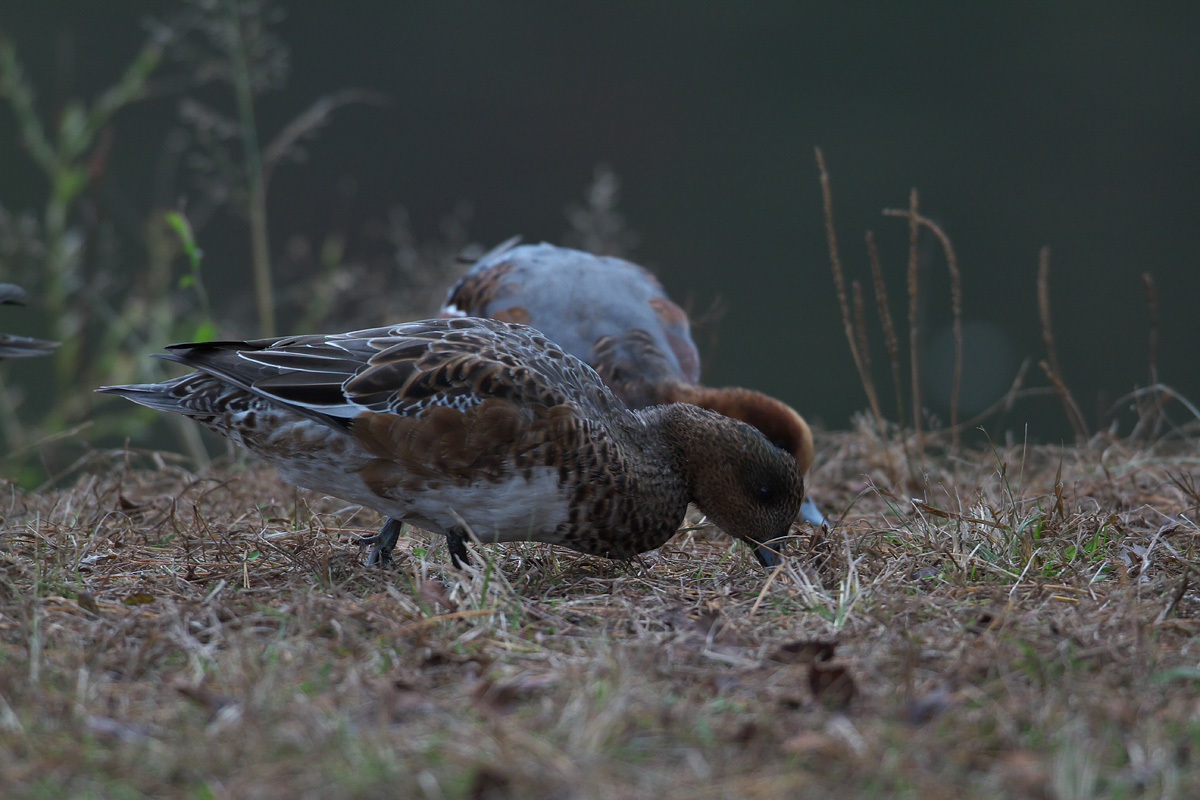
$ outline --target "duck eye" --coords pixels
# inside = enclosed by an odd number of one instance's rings
[[[753,502],[768,505],[777,501],[783,488],[770,475],[756,474],[749,477],[744,485],[747,498],[754,498]]]

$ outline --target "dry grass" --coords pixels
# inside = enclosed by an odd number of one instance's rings
[[[444,548],[418,535],[403,540],[388,571],[363,567],[354,538],[375,528],[373,515],[291,488],[264,468],[231,466],[201,477],[162,462],[134,470],[126,453],[70,488],[32,496],[7,488],[0,511],[0,793],[5,797],[607,797],[1200,797],[1200,596],[1196,591],[1200,456],[1193,441],[1155,447],[1097,438],[1077,449],[1017,447],[926,459],[928,489],[916,504],[873,487],[903,455],[864,420],[857,431],[822,436],[815,485],[829,507],[850,510],[828,535],[799,531],[786,567],[770,576],[724,537],[697,530],[632,563],[607,562],[535,544],[486,547],[487,566],[469,575],[449,568]]]
[[[963,299],[953,247],[910,198],[908,287],[908,371],[872,237],[866,239],[872,282],[896,399],[896,423],[886,419],[872,376],[864,288],[842,278],[829,178],[820,162],[833,276],[849,345],[872,412],[848,432],[819,435],[812,489],[837,522],[831,531],[798,530],[785,566],[766,574],[743,547],[694,523],[663,549],[623,564],[536,545],[486,546],[484,566],[461,573],[449,567],[444,548],[417,534],[402,540],[390,569],[365,568],[357,538],[378,526],[373,514],[285,486],[268,468],[233,464],[194,474],[156,454],[112,452],[71,487],[28,494],[0,483],[0,797],[66,797],[766,798],[771,797],[991,798],[1200,797],[1200,592],[1196,590],[1200,470],[1199,410],[1158,381],[1156,366],[1157,310],[1149,280],[1151,385],[1130,394],[1140,418],[1130,438],[1086,434],[1069,450],[1011,443],[984,452],[956,446],[972,420],[942,429],[922,424],[914,238],[921,229],[937,235],[947,262],[956,329]],[[571,220],[579,231],[621,247],[610,179]],[[1065,391],[1049,325],[1048,259],[1039,279],[1050,378]],[[1183,425],[1171,421],[1174,400],[1192,415]],[[1014,401],[1023,372],[1002,404]]]

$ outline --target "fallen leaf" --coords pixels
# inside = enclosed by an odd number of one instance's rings
[[[857,693],[856,684],[846,668],[842,666],[813,663],[809,669],[809,685],[814,697],[830,708],[844,708],[853,700]]]
[[[131,593],[122,599],[123,604],[131,606],[136,606],[149,604],[154,602],[156,598],[147,592],[143,591],[136,591]]]
[[[479,681],[472,692],[472,705],[481,713],[502,716],[512,713],[520,706],[531,701],[534,696],[553,684],[554,680],[548,677],[531,677],[512,682],[494,681],[486,678]]]
[[[780,645],[770,654],[770,658],[778,663],[791,664],[805,663],[810,664],[831,660],[839,643],[835,640],[798,640]]]
[[[921,725],[931,720],[953,707],[954,701],[951,692],[944,686],[940,686],[912,700],[908,705],[906,710],[909,723],[915,725]]]
[[[915,581],[928,581],[938,577],[941,572],[940,567],[934,566],[925,566],[916,569],[910,574],[910,578]]]
[[[493,767],[483,767],[476,772],[465,796],[471,800],[501,800],[512,796],[510,779],[504,773]]]
[[[101,612],[94,596],[88,592],[80,592],[76,598],[77,605],[83,610],[94,615],[99,615]]]
[[[418,596],[431,606],[441,605],[451,613],[457,611],[457,604],[450,600],[445,587],[441,582],[434,580],[424,580],[418,588]]]
[[[973,622],[969,623],[966,627],[966,631],[976,634],[981,634],[996,627],[998,623],[998,618],[991,613],[986,611],[979,614]]]
[[[180,681],[173,684],[177,692],[190,700],[214,713],[235,704],[232,698],[214,693],[201,685],[193,685]]]
[[[118,507],[125,512],[130,512],[144,508],[145,504],[132,501],[127,498],[122,494],[118,494]]]
[[[805,756],[818,756],[829,758],[839,755],[843,749],[838,741],[823,733],[811,730],[805,730],[794,735],[785,740],[781,746],[783,751],[792,755]]]
[[[1043,761],[1038,755],[1028,750],[1016,750],[1004,756],[1001,760],[1001,772],[1004,781],[1019,795],[1032,798],[1048,797],[1047,787],[1050,783],[1050,774]]]
[[[110,737],[122,740],[132,740],[148,738],[149,734],[143,726],[135,726],[106,716],[88,715],[85,720],[85,726],[89,732],[104,737]]]
[[[477,683],[472,695],[472,705],[482,714],[490,716],[504,716],[514,712],[522,700],[522,693],[513,685],[494,682],[486,679]]]

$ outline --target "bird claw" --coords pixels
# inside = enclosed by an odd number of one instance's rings
[[[390,517],[377,533],[369,536],[360,537],[359,543],[373,545],[364,563],[368,566],[378,565],[384,568],[391,563],[391,554],[402,530],[403,523]]]

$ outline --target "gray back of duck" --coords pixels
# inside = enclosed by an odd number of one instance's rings
[[[637,408],[654,400],[632,396],[625,384],[649,385],[673,381],[695,383],[699,377],[699,361],[685,313],[667,297],[656,277],[642,267],[625,260],[545,244],[523,245],[485,255],[450,291],[442,311],[442,316],[480,316],[527,324],[543,332],[567,351],[593,366],[627,403]]]

